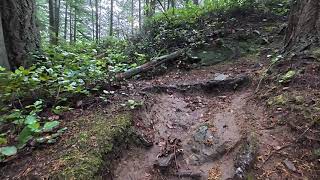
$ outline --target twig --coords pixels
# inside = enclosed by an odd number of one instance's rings
[[[178,167],[176,153],[176,142],[174,145],[174,151],[175,161],[175,165],[177,171],[178,169]]]

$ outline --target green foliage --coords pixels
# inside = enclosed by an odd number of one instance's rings
[[[143,102],[139,102],[134,100],[128,100],[125,104],[121,104],[123,105],[121,106],[128,107],[132,110],[138,108],[136,107],[141,107],[143,104]]]
[[[174,26],[181,24],[192,24],[196,22],[200,18],[209,13],[216,12],[225,12],[235,8],[248,7],[249,5],[252,6],[252,0],[205,0],[203,6],[194,5],[194,4],[190,2],[191,3],[186,4],[184,8],[174,9],[170,9],[164,13],[160,13],[155,15],[151,20],[151,23],[164,22],[166,22],[173,25]]]
[[[0,148],[0,161],[6,157],[15,155],[17,152],[17,148],[14,146],[8,146]]]
[[[281,83],[286,83],[290,82],[295,75],[296,75],[296,71],[292,70],[290,70],[282,76],[281,77],[279,81]]]
[[[137,54],[135,58],[129,59],[127,54],[124,53],[128,45],[126,41],[121,41],[114,39],[107,39],[98,46],[93,43],[80,43],[72,46],[64,44],[55,47],[49,46],[43,48],[43,54],[34,54],[35,64],[28,68],[21,67],[14,71],[7,71],[3,68],[0,68],[0,111],[1,109],[0,125],[9,124],[11,128],[6,130],[0,134],[0,145],[6,145],[10,141],[9,145],[13,145],[20,149],[24,147],[31,141],[38,143],[54,143],[56,140],[66,129],[57,130],[60,124],[60,121],[49,121],[47,116],[39,116],[49,109],[53,113],[59,115],[66,111],[69,111],[74,104],[73,99],[78,99],[82,96],[90,96],[93,92],[97,93],[101,84],[112,79],[113,74],[124,71],[137,65],[145,61],[143,54]],[[106,53],[101,59],[97,59],[96,56],[101,53]]]

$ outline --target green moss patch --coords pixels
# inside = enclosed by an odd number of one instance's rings
[[[59,161],[63,164],[64,169],[55,174],[56,177],[64,179],[95,179],[99,171],[99,170],[107,166],[111,163],[105,161],[104,157],[114,151],[115,147],[127,139],[128,133],[131,126],[131,115],[127,113],[117,115],[114,117],[108,117],[101,112],[97,112],[81,118],[75,122],[75,127],[79,128],[66,143],[70,147],[65,154]]]
[[[267,104],[270,106],[276,106],[283,105],[287,104],[288,100],[289,99],[285,96],[287,95],[282,94],[274,97],[272,97],[268,99]]]

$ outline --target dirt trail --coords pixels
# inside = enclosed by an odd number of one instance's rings
[[[239,160],[239,154],[243,153],[242,146],[248,141],[244,140],[255,130],[250,125],[250,118],[261,119],[265,119],[264,114],[256,110],[256,106],[248,102],[253,92],[248,88],[244,87],[237,90],[230,89],[226,89],[222,91],[202,92],[176,92],[171,88],[163,92],[149,92],[145,101],[145,106],[136,113],[136,128],[146,137],[153,142],[152,148],[139,148],[135,147],[125,152],[114,172],[114,179],[130,179],[134,180],[169,179],[224,179],[235,178],[237,173],[236,169],[245,159]],[[220,74],[215,74],[215,79],[222,82],[234,78],[228,75]],[[248,162],[250,167],[252,162]]]

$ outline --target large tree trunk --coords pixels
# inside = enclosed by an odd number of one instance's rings
[[[56,45],[58,44],[60,24],[60,0],[49,0],[49,30],[50,44]]]
[[[0,11],[2,18],[2,23],[5,42],[8,57],[11,68],[14,69],[20,66],[26,66],[29,58],[28,53],[32,52],[38,49],[40,45],[39,31],[36,25],[35,6],[36,5],[34,0],[0,0]]]
[[[285,49],[287,52],[294,51],[300,51],[304,49],[310,45],[314,43],[319,43],[320,33],[320,0],[297,0],[293,2],[291,10],[289,17],[289,21],[286,35],[285,40]]]

